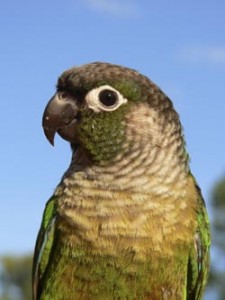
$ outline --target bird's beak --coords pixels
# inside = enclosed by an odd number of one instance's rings
[[[65,92],[58,92],[51,98],[46,107],[43,115],[42,124],[45,134],[49,142],[54,146],[54,139],[56,131],[62,138],[71,142],[75,141],[76,130],[77,124],[77,114],[78,110],[76,102],[70,95]]]

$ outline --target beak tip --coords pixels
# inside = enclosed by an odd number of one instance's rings
[[[50,141],[49,139],[50,144],[54,147],[54,141]]]
[[[54,143],[55,131],[47,129],[48,128],[44,128],[44,132],[47,139],[52,146],[54,146]]]

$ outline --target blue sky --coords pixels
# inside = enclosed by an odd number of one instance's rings
[[[187,142],[187,147],[191,157],[191,168],[199,183],[207,202],[214,182],[225,172],[225,145],[224,136],[225,122],[224,118],[225,112],[225,2],[221,0],[208,1],[152,0],[82,0],[35,1],[23,0],[17,1],[7,0],[0,3],[0,40],[1,96],[0,107],[2,128],[0,132],[1,137],[0,158],[1,167],[0,180],[1,185],[0,194],[1,203],[0,218],[0,254],[32,252],[45,203],[50,196],[70,162],[70,148],[66,142],[57,137],[54,149],[45,139],[41,125],[42,113],[47,102],[54,92],[57,78],[64,70],[73,66],[93,61],[106,61],[134,68],[148,76],[167,93],[172,100],[181,117]]]

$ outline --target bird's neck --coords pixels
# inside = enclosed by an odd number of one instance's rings
[[[73,152],[72,159],[70,166],[63,178],[62,183],[65,179],[77,186],[79,183],[78,177],[81,176],[89,185],[96,189],[102,190],[113,191],[139,192],[164,197],[172,196],[171,193],[175,195],[177,189],[179,196],[181,190],[185,190],[186,182],[189,172],[188,157],[181,142],[178,138],[174,143],[166,143],[152,147],[150,143],[141,146],[136,143],[132,143],[125,145],[121,154],[117,155],[113,161],[107,162],[101,165],[93,163],[88,157],[83,149],[79,148]]]

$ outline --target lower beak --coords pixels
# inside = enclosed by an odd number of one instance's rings
[[[46,107],[43,115],[42,124],[45,134],[49,142],[54,146],[54,139],[56,131],[62,138],[71,142],[75,141],[76,136],[77,118],[76,120],[78,110],[76,102],[76,99],[72,98],[70,95],[65,92],[58,92],[51,98]]]

